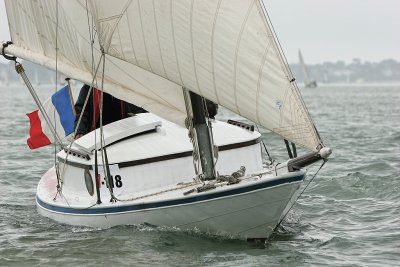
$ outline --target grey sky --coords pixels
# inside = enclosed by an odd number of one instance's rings
[[[264,0],[273,24],[289,62],[297,62],[297,52],[300,48],[307,63],[316,63],[326,61],[335,61],[339,59],[349,62],[354,58],[371,61],[378,61],[389,58],[400,60],[400,0],[394,0],[276,0]]]
[[[292,63],[298,62],[297,53],[298,49],[302,50],[306,63],[317,63],[328,61],[342,60],[349,62],[354,58],[359,58],[365,61],[379,61],[383,59],[392,58],[400,61],[400,0],[278,0],[264,0],[271,19],[288,61]],[[5,12],[4,0],[0,0],[0,40],[9,40],[8,25]]]

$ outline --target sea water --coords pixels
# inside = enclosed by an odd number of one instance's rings
[[[312,181],[277,231],[265,242],[252,243],[225,237],[212,236],[195,231],[182,231],[178,229],[146,226],[122,226],[104,229],[71,226],[57,223],[38,214],[35,203],[36,186],[41,176],[54,162],[54,147],[48,147],[30,151],[26,144],[29,130],[29,122],[25,114],[37,108],[25,87],[18,86],[0,87],[0,266],[400,266],[400,86],[326,86],[313,89],[301,89],[302,95],[325,143],[333,149],[333,155]],[[284,160],[286,153],[283,140],[260,128],[269,154],[276,160]],[[38,87],[38,94],[44,98],[54,91],[53,87]],[[306,184],[310,181],[320,165],[320,162],[309,168]],[[236,116],[222,110],[218,117],[225,120]]]

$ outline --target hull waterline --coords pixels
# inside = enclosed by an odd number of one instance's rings
[[[306,173],[302,172],[271,179],[269,178],[259,181],[250,182],[245,185],[235,185],[230,188],[218,188],[211,192],[200,193],[193,196],[183,196],[183,190],[177,191],[171,199],[155,200],[164,197],[161,195],[148,201],[138,200],[127,203],[103,203],[89,208],[69,206],[61,197],[57,202],[50,199],[43,199],[38,194],[36,199],[39,212],[45,216],[66,224],[105,228],[121,225],[132,225],[149,224],[159,226],[177,227],[181,229],[197,229],[201,231],[219,235],[238,237],[242,239],[251,238],[268,238],[286,210],[292,204]]]

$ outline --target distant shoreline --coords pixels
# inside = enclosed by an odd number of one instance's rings
[[[398,82],[371,82],[349,83],[342,82],[332,83],[323,83],[317,82],[318,87],[314,88],[306,88],[303,83],[297,83],[297,84],[300,89],[313,90],[318,90],[318,88],[339,87],[378,87],[376,86],[383,87],[399,87],[400,89],[400,81]],[[5,84],[0,82],[0,88],[11,87],[24,87],[25,85],[20,82],[10,82],[9,84]],[[41,88],[46,87],[54,87],[55,85],[55,84],[45,83],[43,83],[39,85],[35,85],[33,86]],[[57,85],[55,86],[60,87],[61,87],[61,85]],[[73,86],[73,88],[75,87],[77,86]]]
[[[344,87],[342,86],[351,87],[372,87],[376,86],[393,87],[400,87],[400,81],[398,82],[372,82],[352,83],[339,82],[335,83],[321,83],[317,82],[318,86],[315,88],[305,88],[304,84],[302,83],[298,83],[298,87],[302,89],[316,90],[320,87],[324,88],[329,87]]]

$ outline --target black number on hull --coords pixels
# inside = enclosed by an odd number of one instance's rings
[[[122,188],[122,183],[121,176],[120,175],[116,175],[115,178],[115,183],[116,187],[120,188],[121,186]]]
[[[114,188],[115,186],[119,188],[122,187],[122,179],[120,175],[116,175],[115,177],[111,176],[110,182],[111,186],[111,188]],[[108,189],[108,185],[106,181],[106,177],[104,177],[104,182],[102,182],[102,184],[106,184],[106,185]],[[114,177],[115,179],[115,185],[114,182]]]

